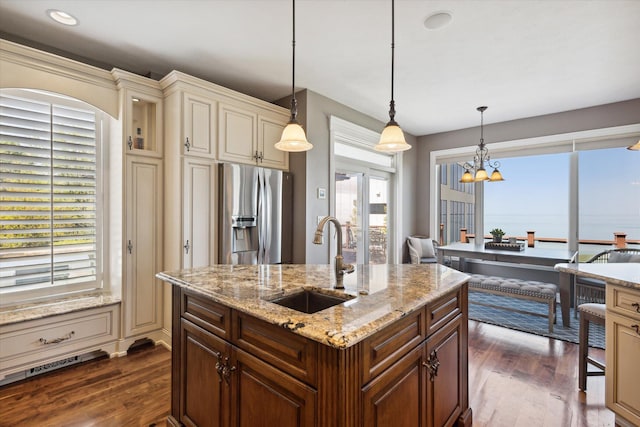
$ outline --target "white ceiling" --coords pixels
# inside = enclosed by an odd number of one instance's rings
[[[396,0],[395,96],[398,122],[410,134],[421,135],[479,125],[478,105],[488,105],[484,123],[499,122],[636,98],[640,98],[640,0]],[[0,35],[11,40],[23,39],[105,64],[158,78],[175,69],[269,101],[277,100],[291,93],[291,0],[0,0]],[[297,0],[296,5],[296,89],[308,88],[386,123],[390,98],[391,38],[391,0]],[[441,10],[452,12],[453,22],[438,31],[428,30],[422,24],[428,15]],[[79,26],[65,27],[50,20],[44,12],[55,7],[78,17]]]

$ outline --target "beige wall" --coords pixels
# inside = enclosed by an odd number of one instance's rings
[[[298,118],[307,132],[307,138],[315,147],[306,153],[291,153],[290,158],[290,169],[294,176],[294,232],[293,257],[294,263],[329,263],[329,248],[327,243],[320,245],[312,244],[313,233],[316,228],[317,216],[329,215],[330,201],[334,196],[333,190],[330,186],[331,179],[329,175],[330,157],[330,133],[329,122],[332,115],[377,132],[382,130],[384,123],[310,90],[305,90],[295,95],[298,101]],[[402,212],[400,236],[406,236],[414,227],[414,211],[412,207],[415,191],[415,180],[416,160],[415,151],[408,151],[414,155],[404,155],[401,173],[405,191],[400,195],[400,203],[406,207]],[[316,192],[317,187],[327,188],[327,198],[323,200],[317,199]],[[416,141],[412,135],[406,134],[407,142],[415,147]],[[290,106],[290,97],[276,102],[280,105]]]
[[[640,123],[640,98],[626,101],[564,112],[486,125],[484,127],[484,135],[485,143],[490,144],[496,142],[509,141],[537,137]],[[417,161],[420,166],[417,170],[416,179],[422,185],[418,186],[414,204],[416,218],[420,218],[415,231],[421,234],[428,234],[431,221],[429,208],[430,194],[430,188],[428,184],[430,173],[430,155],[432,151],[471,146],[476,146],[479,142],[480,130],[479,126],[470,128],[418,137]]]

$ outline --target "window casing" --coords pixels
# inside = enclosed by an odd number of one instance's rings
[[[26,90],[2,90],[0,94],[0,154],[1,158],[0,197],[0,292],[3,304],[58,295],[95,290],[103,288],[102,257],[103,192],[102,187],[102,144],[103,114],[86,103],[58,95]]]

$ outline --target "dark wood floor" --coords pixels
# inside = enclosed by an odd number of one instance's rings
[[[469,321],[470,401],[474,416],[474,427],[603,427],[614,426],[614,415],[604,405],[604,377],[589,377],[588,382],[588,393],[583,393],[577,390],[577,345]],[[169,411],[170,393],[170,352],[161,346],[140,350],[125,357],[94,361],[0,388],[0,426],[164,426]],[[596,356],[603,357],[603,351],[595,351]]]

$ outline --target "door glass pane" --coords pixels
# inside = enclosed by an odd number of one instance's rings
[[[597,253],[613,247],[617,236],[620,241],[624,240],[624,245],[629,248],[640,248],[640,174],[640,154],[621,148],[582,151],[579,154],[579,249],[581,261],[585,261]]]
[[[362,226],[362,219],[361,215],[362,209],[362,191],[363,173],[336,173],[335,178],[336,196],[336,202],[335,215],[342,226],[343,237],[342,248],[345,263],[356,263],[360,264],[365,263],[363,251]]]
[[[370,264],[387,264],[388,242],[388,219],[387,212],[389,189],[388,180],[381,178],[371,177],[369,181],[369,260]]]

